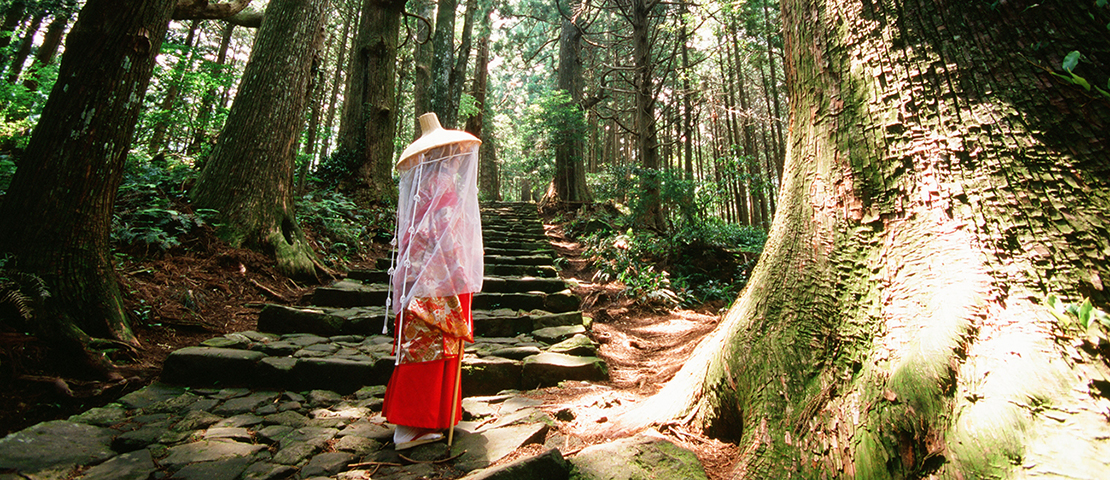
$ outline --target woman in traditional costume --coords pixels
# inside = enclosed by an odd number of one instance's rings
[[[473,342],[471,304],[472,294],[481,290],[483,269],[481,226],[477,195],[477,154],[480,141],[468,132],[442,129],[433,112],[420,117],[422,136],[403,152],[396,168],[400,172],[399,195],[393,266],[390,270],[392,294],[389,301],[395,314],[395,334],[394,353],[397,362],[387,387],[383,409],[387,421],[396,425],[394,441],[398,450],[441,439],[443,430],[453,428],[461,416],[460,370],[464,341]]]

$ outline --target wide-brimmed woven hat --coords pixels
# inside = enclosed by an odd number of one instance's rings
[[[422,115],[418,118],[421,128],[421,137],[407,147],[403,151],[395,168],[401,172],[412,168],[418,163],[419,155],[431,149],[456,143],[474,143],[481,144],[481,140],[466,131],[444,129],[440,124],[437,115],[433,112]]]

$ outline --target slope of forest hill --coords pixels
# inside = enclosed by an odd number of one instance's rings
[[[275,270],[267,257],[247,250],[231,248],[215,237],[211,229],[204,226],[178,238],[179,244],[164,252],[157,249],[117,250],[117,271],[142,349],[116,348],[108,351],[125,379],[112,383],[83,381],[36,339],[7,326],[0,333],[0,401],[0,436],[48,420],[63,418],[112,401],[157,379],[164,359],[171,352],[223,334],[255,329],[258,310],[267,303],[299,305],[314,286],[298,283]],[[583,311],[595,320],[592,332],[612,372],[612,382],[598,388],[551,389],[544,392],[549,403],[589,405],[597,402],[600,391],[608,403],[629,404],[652,394],[677,371],[699,340],[716,326],[723,303],[719,299],[691,309],[667,308],[635,301],[620,283],[595,281],[597,271],[582,245],[566,235],[558,217],[547,216],[544,225],[559,257],[563,276],[584,300]],[[676,429],[667,433],[673,441],[699,453],[709,470],[722,470],[733,462],[732,446]],[[367,268],[388,251],[386,243],[368,243],[357,257],[347,259],[344,268]],[[576,436],[602,441],[598,434],[604,424],[596,419],[576,423]],[[308,223],[306,232],[322,252],[329,248],[316,240],[319,236]]]

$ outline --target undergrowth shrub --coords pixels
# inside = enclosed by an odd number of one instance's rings
[[[333,191],[326,191],[307,194],[299,198],[296,203],[296,211],[298,220],[302,227],[313,233],[313,237],[322,251],[319,252],[329,264],[346,263],[368,252],[369,244],[375,240],[386,242],[391,238],[394,220],[393,209],[388,206],[375,207],[369,210],[359,207],[350,199],[341,193]]]
[[[654,232],[626,227],[619,230],[615,225],[627,225],[630,221],[627,215],[614,214],[614,210],[599,212],[595,210],[568,220],[565,224],[568,233],[582,241],[596,271],[594,280],[603,282],[618,281],[625,285],[625,293],[643,304],[672,307],[680,305],[689,307],[715,302],[727,306],[738,296],[762,250],[767,233],[756,227],[731,224],[717,219],[683,222],[670,234],[662,235]]]
[[[152,160],[141,157],[133,157],[125,171],[118,195],[112,225],[111,237],[119,250],[135,253],[165,252],[182,245],[182,239],[207,225],[216,212],[208,209],[192,210],[185,198],[186,186],[195,180],[197,172],[180,158],[172,156]]]

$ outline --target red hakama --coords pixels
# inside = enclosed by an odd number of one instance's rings
[[[400,356],[400,363],[395,366],[388,384],[383,405],[383,413],[389,423],[433,430],[441,430],[451,427],[451,406],[455,405],[455,425],[461,418],[461,391],[456,395],[456,386],[463,341],[473,341],[471,307],[472,294],[466,293],[451,297],[415,298],[398,318],[396,332],[401,336],[399,348],[393,353]]]

